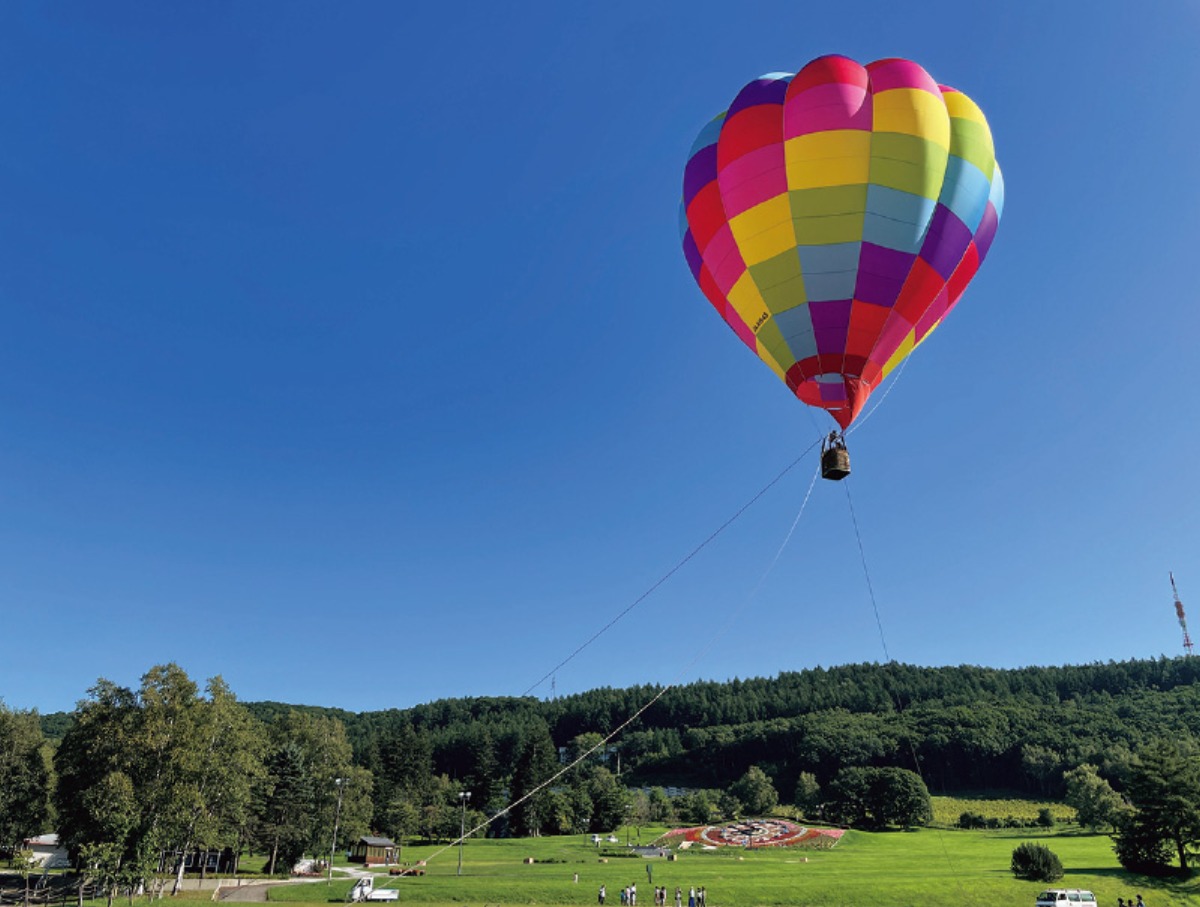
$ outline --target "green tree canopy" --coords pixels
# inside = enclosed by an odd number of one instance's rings
[[[730,787],[730,793],[739,800],[747,815],[756,816],[766,816],[777,807],[779,799],[778,794],[769,776],[759,766],[751,766],[741,778]]]
[[[1188,852],[1200,845],[1200,756],[1193,741],[1158,740],[1148,745],[1140,752],[1132,770],[1128,795],[1134,811],[1122,822],[1117,838],[1117,855],[1124,866],[1141,871],[1166,870],[1165,853],[1173,851],[1182,872],[1188,872]]]
[[[0,845],[18,851],[23,840],[48,831],[51,818],[52,769],[49,750],[36,712],[10,710],[0,700]]]
[[[1095,830],[1115,827],[1125,807],[1123,801],[1106,780],[1100,777],[1096,765],[1084,764],[1063,774],[1066,785],[1066,802],[1076,810],[1079,823]]]
[[[54,758],[60,781],[56,791],[60,835],[65,843],[93,856],[112,880],[144,882],[162,859],[177,866],[176,889],[183,874],[183,857],[194,848],[233,845],[248,821],[252,789],[261,772],[262,734],[255,721],[240,705],[219,677],[208,681],[205,697],[178,665],[156,666],[144,675],[137,693],[101,679],[79,706]]]
[[[932,806],[928,790],[919,776],[909,770],[890,767],[850,767],[840,771],[829,786],[826,807],[829,815],[837,821],[863,828],[880,828],[891,825],[908,827],[926,825],[932,816]]]

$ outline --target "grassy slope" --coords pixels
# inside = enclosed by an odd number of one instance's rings
[[[619,888],[634,881],[639,887],[639,907],[652,907],[652,885],[647,881],[646,864],[652,867],[654,884],[684,888],[707,887],[710,907],[762,907],[800,905],[875,907],[960,907],[964,904],[1031,906],[1042,885],[1014,880],[1008,867],[1012,850],[1021,841],[1036,840],[1049,845],[1061,858],[1068,874],[1057,886],[1091,888],[1105,907],[1141,891],[1150,907],[1196,907],[1200,902],[1200,878],[1189,883],[1167,883],[1131,876],[1119,868],[1106,835],[1046,834],[1032,830],[972,831],[922,831],[878,834],[851,832],[831,851],[787,850],[684,852],[676,862],[612,857],[600,864],[596,850],[585,837],[469,842],[464,849],[464,876],[456,877],[457,852],[449,849],[430,861],[426,877],[379,882],[401,889],[400,905],[595,904],[598,885],[608,885],[608,907],[619,906]],[[292,886],[272,890],[272,900],[314,903],[342,900],[351,883],[344,881],[331,886]],[[407,847],[404,860],[433,857],[436,849]],[[524,857],[561,862],[524,865]],[[579,872],[578,886],[571,880]]]

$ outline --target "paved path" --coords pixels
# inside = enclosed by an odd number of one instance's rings
[[[220,901],[234,903],[265,903],[268,899],[267,892],[272,887],[285,884],[322,883],[328,879],[324,875],[316,877],[302,877],[285,880],[248,884],[223,886],[218,889],[218,896]],[[340,867],[335,870],[336,877],[357,879],[377,875],[354,867]]]

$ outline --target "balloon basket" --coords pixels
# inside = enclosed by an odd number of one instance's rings
[[[839,481],[851,474],[850,459],[847,449],[842,445],[833,445],[823,450],[821,457],[821,472],[822,478],[833,481]]]

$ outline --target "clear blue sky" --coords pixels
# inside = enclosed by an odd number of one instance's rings
[[[991,121],[1008,190],[1004,218],[988,260],[953,316],[912,359],[883,405],[852,438],[854,500],[889,656],[913,664],[1048,665],[1180,653],[1166,571],[1174,570],[1200,636],[1197,291],[1200,6],[1193,2],[1062,4],[730,3],[28,3],[0,4],[0,695],[10,707],[68,710],[99,676],[132,685],[149,666],[173,659],[198,679],[221,673],[240,697],[378,710],[452,696],[519,694],[634,600],[833,423],[805,407],[735,339],[694,286],[678,245],[677,210],[683,164],[695,132],[751,78],[836,51],[863,61],[904,55],[977,100]],[[779,562],[729,631],[719,629],[748,600],[788,531],[816,464],[810,457],[703,553],[556,676],[557,691],[776,672],[885,658],[842,486],[821,482]]]

